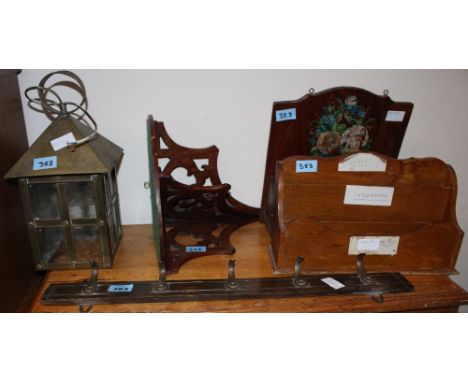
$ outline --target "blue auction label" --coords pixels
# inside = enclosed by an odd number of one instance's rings
[[[296,108],[289,108],[291,109],[287,109],[276,111],[276,122],[278,122],[290,120],[295,120],[296,118]]]
[[[107,290],[107,292],[115,292],[119,293],[120,292],[127,293],[132,291],[133,289],[133,284],[123,284],[117,285],[117,284],[115,285],[110,285]]]
[[[186,246],[185,251],[189,253],[200,252],[206,252],[206,246]]]
[[[41,170],[57,168],[57,156],[53,156],[49,157],[35,158],[33,161],[33,170]]]
[[[317,172],[317,160],[297,160],[296,163],[296,173],[298,173]]]

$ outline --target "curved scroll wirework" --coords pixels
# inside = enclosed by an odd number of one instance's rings
[[[87,142],[93,139],[97,136],[97,124],[87,110],[88,105],[86,91],[84,84],[78,75],[70,71],[65,71],[61,70],[50,73],[43,77],[37,86],[30,87],[25,90],[24,94],[28,101],[28,106],[32,109],[38,112],[43,113],[52,121],[63,116],[72,116],[84,123],[94,131],[90,135],[75,142],[68,143],[68,147],[73,150],[78,146]],[[66,87],[78,92],[81,97],[81,101],[77,103],[69,101],[63,101],[56,90],[52,90],[58,87]],[[48,80],[55,75],[60,75],[69,77],[76,82],[63,80],[55,82],[51,85],[47,85]],[[36,97],[30,96],[33,91],[38,92]],[[49,98],[51,94],[55,99]]]

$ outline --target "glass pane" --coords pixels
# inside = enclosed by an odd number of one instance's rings
[[[70,218],[73,219],[92,218],[96,218],[96,210],[94,198],[93,183],[91,182],[72,182],[67,184],[67,193],[68,197]]]
[[[29,188],[30,197],[33,216],[34,219],[49,220],[56,220],[60,219],[58,200],[56,185],[52,183],[45,183],[41,184],[31,184]]]
[[[111,173],[111,177],[112,193],[113,197],[117,192],[117,187],[116,172],[116,168],[114,167]]]
[[[101,250],[99,236],[99,232],[97,226],[82,226],[80,227],[72,227],[72,234],[74,242],[76,256],[77,260],[94,260],[101,263]]]
[[[112,208],[109,212],[108,217],[109,237],[110,237],[111,245],[112,250],[114,250],[116,243],[117,240],[115,230],[115,222],[113,219],[113,210]]]
[[[109,207],[111,205],[112,201],[112,194],[111,177],[109,173],[105,174],[104,175],[104,179],[106,198],[106,205]]]
[[[119,238],[121,235],[121,229],[120,212],[118,202],[115,206],[114,212],[115,216],[116,232],[117,237]]]
[[[41,228],[37,230],[40,252],[41,257],[45,263],[62,263],[70,261],[65,245],[64,240],[64,233],[62,228],[58,227],[54,227],[52,228]]]

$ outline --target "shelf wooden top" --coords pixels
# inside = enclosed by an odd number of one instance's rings
[[[383,303],[377,303],[365,295],[246,300],[181,302],[105,305],[95,305],[91,312],[390,312],[426,310],[431,311],[456,309],[459,305],[468,304],[468,294],[447,276],[433,275],[405,275],[415,288],[414,292],[397,294],[385,294]],[[178,274],[169,276],[168,280],[190,279],[226,278],[228,260],[236,259],[236,278],[273,277],[272,270],[267,252],[267,247],[269,240],[265,227],[259,223],[252,223],[241,228],[232,235],[231,240],[237,252],[231,256],[209,256],[196,259],[185,264]],[[99,280],[116,282],[154,280],[158,279],[157,263],[151,225],[128,225],[123,227],[123,237],[115,259],[113,269],[99,269]],[[79,312],[78,306],[48,306],[40,304],[40,298],[50,283],[82,281],[89,278],[90,270],[55,270],[49,271],[31,309],[32,312]]]

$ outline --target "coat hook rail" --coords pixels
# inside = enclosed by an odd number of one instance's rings
[[[166,280],[165,264],[160,264],[158,281],[142,281],[102,282],[98,280],[97,267],[93,267],[90,280],[79,283],[71,283],[51,284],[42,296],[41,304],[50,305],[80,305],[80,310],[84,311],[97,304],[117,304],[192,301],[248,299],[303,297],[335,295],[350,295],[361,294],[368,295],[376,301],[383,302],[383,293],[396,293],[409,292],[413,290],[413,286],[399,273],[373,273],[366,284],[361,281],[363,274],[301,275],[301,265],[303,260],[300,256],[296,261],[294,274],[288,277],[283,276],[264,278],[247,278],[237,279],[235,275],[235,260],[228,261],[228,279],[180,280]],[[339,289],[335,289],[322,280],[328,277],[332,278],[345,286]]]

